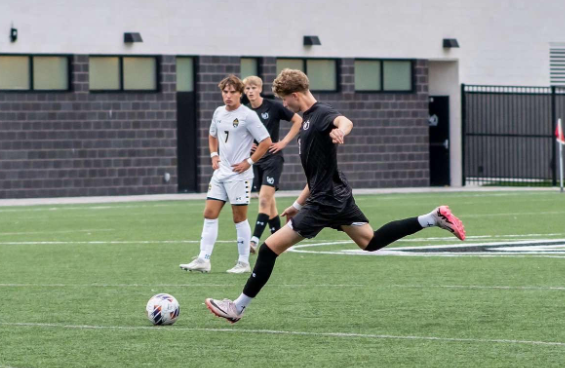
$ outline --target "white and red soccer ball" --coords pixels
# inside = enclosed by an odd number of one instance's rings
[[[153,296],[147,303],[146,310],[148,319],[155,325],[172,325],[178,318],[180,314],[180,306],[177,300],[171,294],[161,293]]]

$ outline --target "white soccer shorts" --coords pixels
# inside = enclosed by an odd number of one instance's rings
[[[207,199],[219,200],[221,201],[228,202],[232,205],[249,205],[250,201],[251,184],[251,180],[243,180],[221,181],[212,178],[210,182],[207,194]]]

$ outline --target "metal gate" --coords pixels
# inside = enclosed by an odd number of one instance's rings
[[[557,153],[554,133],[557,119],[563,116],[565,109],[565,87],[526,87],[462,85],[463,178],[463,185],[509,185],[542,186],[557,185]]]

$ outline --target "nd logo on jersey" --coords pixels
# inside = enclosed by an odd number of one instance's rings
[[[310,125],[310,121],[308,119],[307,121],[303,123],[303,130],[308,130]]]
[[[267,120],[269,117],[269,113],[267,112],[265,112],[261,114],[261,117],[265,120]]]
[[[233,122],[233,127],[236,128],[237,128],[239,124],[239,120],[236,118]]]

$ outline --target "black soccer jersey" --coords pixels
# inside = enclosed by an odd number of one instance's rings
[[[279,102],[264,98],[262,104],[258,108],[254,108],[249,104],[248,106],[255,111],[267,129],[271,137],[273,143],[279,142],[279,138],[280,120],[290,121],[293,117],[294,113],[286,108]],[[269,157],[274,155],[268,151],[258,162],[264,162]],[[275,155],[282,155],[282,151],[280,151]]]
[[[299,139],[299,153],[310,191],[310,196],[308,201],[330,206],[343,205],[352,195],[351,189],[343,173],[338,170],[337,163],[337,145],[333,143],[329,135],[330,131],[334,128],[333,121],[341,114],[327,104],[316,103],[303,114],[303,121]]]

